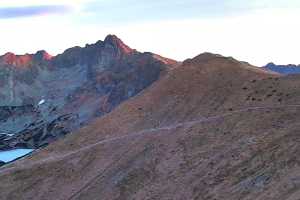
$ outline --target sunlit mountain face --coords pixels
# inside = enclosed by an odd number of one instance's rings
[[[137,95],[124,101],[107,115],[101,116],[85,126],[46,147],[42,148],[19,160],[0,167],[0,195],[1,199],[60,200],[71,199],[86,200],[97,199],[112,200],[135,199],[159,199],[163,200],[178,199],[196,200],[201,199],[248,200],[285,199],[298,200],[298,192],[295,178],[299,173],[297,154],[300,150],[299,120],[300,76],[283,76],[232,58],[210,53],[204,53],[171,67],[164,65],[153,56],[167,63],[171,61],[149,53],[139,53],[133,50],[128,54],[110,43],[116,39],[109,37],[104,41],[84,48],[74,47],[53,60],[59,59],[60,67],[73,75],[77,69],[91,69],[88,78],[94,80],[98,84],[84,84],[82,89],[67,98],[75,100],[75,106],[69,108],[74,111],[81,110],[78,115],[82,117],[89,109],[94,110],[100,106],[105,108],[108,104],[102,104],[96,100],[101,98],[103,102],[113,102],[121,98],[123,94],[130,94],[133,88],[156,77],[152,84]],[[68,115],[59,118],[40,130],[30,141],[36,141],[35,138],[43,138],[44,130],[58,131],[70,117],[76,120],[76,115]],[[32,132],[31,126],[35,130],[48,119],[47,110],[50,98],[45,97],[35,104],[42,114],[44,122],[38,121],[29,127],[27,133]],[[110,94],[91,99],[87,94],[101,94],[115,87]],[[62,90],[71,89],[70,85],[75,86],[75,80],[73,84],[59,84]],[[18,141],[28,141],[25,134]],[[8,111],[20,112],[19,107]],[[61,112],[61,106],[54,113]],[[106,65],[113,62],[117,65]],[[76,82],[83,79],[75,78]],[[72,105],[74,101],[68,101]]]
[[[2,56],[0,56],[0,63],[3,65],[7,65],[13,67],[26,67],[35,62],[41,61],[49,61],[54,57],[45,51],[38,51],[38,52],[34,54],[16,55],[13,53],[9,52]]]
[[[193,200],[265,200],[276,199],[299,200],[300,194],[299,186],[300,118],[300,70],[298,65],[277,65],[273,63],[300,63],[298,49],[300,45],[300,0],[290,0],[132,0],[0,0],[0,200],[91,200],[100,198],[104,200],[154,199],[165,200],[176,199]],[[266,67],[259,67],[271,61]]]
[[[160,76],[168,71],[171,65],[176,64],[174,60],[164,58],[158,55],[150,53],[141,53],[124,44],[119,38],[113,35],[108,35],[105,40],[81,47],[73,47],[56,56],[52,56],[43,50],[34,54],[16,55],[10,52],[0,57],[0,97],[0,133],[5,133],[0,136],[0,150],[9,150],[17,148],[26,148],[33,149],[46,146],[50,143],[85,125],[95,118],[110,112],[122,102],[134,96],[157,80]]]

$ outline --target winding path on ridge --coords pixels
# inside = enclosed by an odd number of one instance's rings
[[[106,139],[70,152],[66,153],[62,155],[51,155],[50,157],[37,161],[31,163],[26,165],[27,166],[12,166],[6,165],[2,170],[0,167],[0,173],[3,173],[11,171],[15,169],[24,169],[33,167],[33,166],[42,164],[48,162],[56,161],[61,160],[69,156],[75,155],[77,153],[89,150],[94,147],[98,146],[99,145],[108,143],[124,139],[134,138],[139,136],[143,136],[151,134],[164,133],[162,134],[168,133],[170,132],[160,132],[158,131],[170,130],[175,129],[181,127],[190,127],[196,124],[201,123],[209,122],[223,118],[229,116],[245,112],[251,111],[264,110],[273,109],[292,108],[299,107],[300,109],[300,104],[296,104],[292,105],[281,105],[277,106],[257,107],[250,107],[237,110],[226,113],[220,115],[204,118],[199,119],[191,121],[173,124],[173,125],[155,128],[149,129],[144,130],[130,134],[129,134],[122,136]],[[26,158],[26,156],[23,158],[19,160]]]

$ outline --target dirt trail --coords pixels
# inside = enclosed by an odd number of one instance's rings
[[[251,111],[273,109],[287,108],[300,107],[300,104],[297,104],[293,105],[282,105],[278,106],[260,107],[250,107],[233,111],[219,115],[211,117],[203,118],[191,121],[173,124],[173,125],[156,128],[148,129],[144,130],[134,133],[122,136],[112,138],[99,141],[99,142],[83,147],[77,150],[66,153],[62,155],[52,156],[32,163],[25,166],[19,166],[17,167],[13,166],[11,167],[7,166],[1,170],[0,168],[0,173],[10,172],[11,171],[15,169],[24,169],[33,167],[33,166],[42,164],[48,162],[61,160],[69,156],[71,156],[83,151],[86,151],[90,149],[99,145],[116,141],[124,139],[129,139],[133,137],[134,138],[140,136],[144,136],[150,134],[156,134],[169,133],[167,131],[178,128],[183,127],[190,127],[196,124],[201,123],[208,122],[220,119],[229,116],[249,111]],[[161,131],[165,131],[167,132],[159,132]],[[27,157],[22,158],[23,159]]]

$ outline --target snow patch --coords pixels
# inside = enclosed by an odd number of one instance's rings
[[[10,136],[10,137],[14,135],[15,134],[4,133],[0,133],[0,135],[5,135]]]
[[[39,106],[45,103],[45,100],[43,99],[41,100],[40,100],[38,104]]]

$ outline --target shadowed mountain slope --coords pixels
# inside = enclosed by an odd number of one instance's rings
[[[10,134],[0,138],[0,150],[19,148],[37,148],[45,145],[88,123],[95,118],[107,113],[122,102],[135,95],[153,83],[169,70],[169,66],[177,62],[151,53],[141,53],[130,48],[114,35],[108,35],[105,40],[83,47],[75,47],[68,49],[63,53],[54,57],[44,51],[40,51],[35,54],[17,55],[8,53],[0,57],[0,114],[6,117],[0,119],[0,132]]]
[[[123,103],[110,113],[96,120],[76,133],[56,142],[24,159],[0,168],[0,198],[5,199],[103,199],[107,200],[146,199],[178,200],[185,199],[213,200],[254,199],[260,200],[277,199],[297,200],[299,196],[299,160],[296,155],[300,152],[299,139],[300,122],[298,117],[300,113],[300,78],[296,76],[280,76],[232,59],[213,54],[205,53],[193,59],[189,59],[138,95]]]

